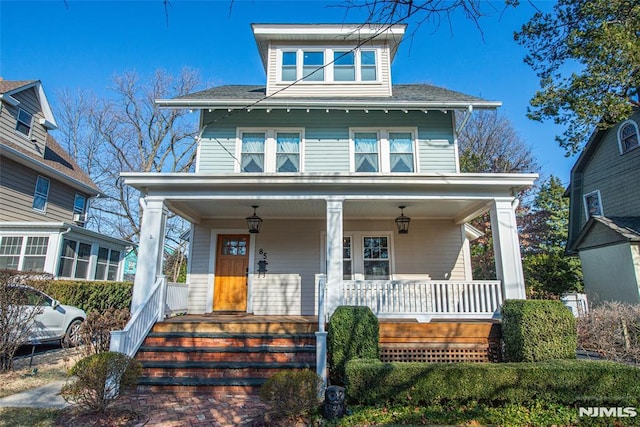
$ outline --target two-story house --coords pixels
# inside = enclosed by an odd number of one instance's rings
[[[391,65],[405,31],[405,25],[301,25],[253,24],[252,28],[266,74],[266,84],[221,86],[177,98],[157,100],[160,107],[188,109],[201,113],[196,173],[123,173],[124,182],[142,191],[144,209],[132,308],[136,312],[158,288],[164,224],[169,210],[191,222],[187,307],[189,314],[241,313],[257,315],[319,316],[322,335],[325,316],[341,305],[367,305],[381,318],[408,318],[421,320],[493,318],[505,298],[526,298],[515,215],[516,193],[534,183],[534,174],[460,174],[457,138],[473,110],[498,108],[499,103],[425,84],[392,84]],[[487,211],[491,214],[497,273],[496,281],[473,281],[469,241],[478,236],[466,222]],[[464,112],[464,120],[456,121],[457,111]]]
[[[571,180],[568,192],[570,199],[570,217],[568,243],[568,252],[579,255],[582,265],[586,293],[591,303],[618,301],[634,304],[640,303],[640,192],[637,185],[640,180],[640,111],[635,109],[634,114],[627,120],[609,129],[596,129],[593,133],[571,171]]]
[[[85,228],[90,199],[102,194],[94,183],[48,132],[57,128],[56,122],[40,81],[11,81],[0,79],[0,268],[50,273],[57,277],[96,280],[122,280],[122,261],[130,242],[105,236]]]

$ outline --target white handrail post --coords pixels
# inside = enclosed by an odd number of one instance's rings
[[[318,293],[318,331],[315,333],[316,337],[316,374],[322,378],[322,386],[317,397],[322,398],[328,383],[327,372],[327,332],[325,331],[326,315],[326,276],[319,273],[316,277],[316,282]]]
[[[126,353],[126,344],[128,333],[122,330],[115,330],[110,332],[110,344],[109,351],[114,352]]]
[[[159,322],[164,320],[165,314],[166,301],[167,285],[166,276],[162,275],[157,275],[157,281],[160,281],[160,294],[158,311],[157,320]]]

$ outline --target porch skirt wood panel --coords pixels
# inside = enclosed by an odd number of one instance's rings
[[[381,362],[418,362],[439,363],[443,362],[447,363],[456,362],[499,362],[499,356],[498,349],[494,346],[467,344],[452,344],[444,345],[440,343],[432,345],[418,344],[409,346],[405,345],[389,345],[381,346],[380,355]]]

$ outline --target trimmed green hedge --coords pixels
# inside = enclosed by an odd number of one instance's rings
[[[494,406],[508,404],[528,405],[536,403],[576,406],[637,406],[640,402],[640,368],[619,363],[578,360],[559,360],[546,362],[485,364],[481,363],[383,363],[378,360],[355,359],[346,365],[347,397],[352,404],[379,405],[383,403],[410,403],[414,405],[445,404],[461,405],[471,402],[477,402]]]
[[[327,334],[329,365],[330,376],[332,384],[344,385],[345,381],[345,365],[349,360],[357,358],[379,358],[379,324],[377,318],[368,307],[356,306],[339,306],[331,317],[328,325]]]
[[[95,310],[101,312],[109,308],[118,309],[130,309],[133,286],[131,282],[76,281],[66,280],[53,280],[40,284],[38,287],[54,298],[58,300],[63,304],[72,305],[81,308],[87,312]]]
[[[570,310],[559,301],[549,300],[506,300],[502,308],[502,332],[507,360],[511,362],[530,362],[560,359],[575,359],[576,355],[577,339],[576,320]]]

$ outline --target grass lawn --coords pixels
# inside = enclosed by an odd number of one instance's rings
[[[61,410],[55,409],[18,408],[0,408],[0,427],[23,427],[27,426],[32,427],[48,427],[55,426],[55,419]]]

